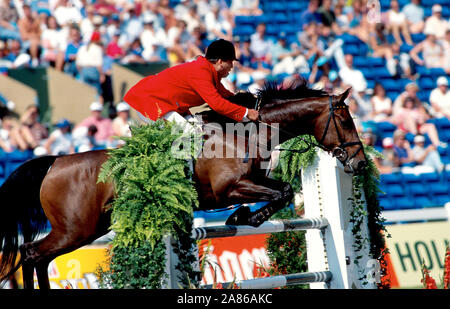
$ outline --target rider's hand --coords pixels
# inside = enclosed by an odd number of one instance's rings
[[[257,121],[259,117],[259,112],[256,110],[252,109],[248,109],[248,111],[247,118],[251,120],[252,121]]]

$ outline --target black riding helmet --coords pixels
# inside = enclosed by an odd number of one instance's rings
[[[236,57],[235,50],[233,43],[229,41],[222,39],[218,39],[220,40],[213,41],[207,48],[205,57],[209,60],[218,60],[220,59],[225,61],[234,60],[239,61]]]

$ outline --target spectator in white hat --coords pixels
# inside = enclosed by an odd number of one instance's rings
[[[93,125],[97,127],[97,131],[95,134],[95,138],[98,143],[105,146],[109,146],[113,140],[112,137],[114,134],[111,120],[102,116],[103,105],[98,102],[93,102],[90,106],[91,115],[85,119],[77,125],[76,129],[80,127],[89,127]]]
[[[445,33],[449,26],[449,23],[442,16],[442,9],[441,5],[435,3],[432,7],[432,15],[427,19],[426,20],[424,29],[424,33],[427,34],[433,34],[439,39],[443,39],[445,35]]]
[[[130,117],[129,112],[130,108],[128,104],[124,102],[120,102],[117,106],[116,108],[117,114],[116,118],[113,120],[112,125],[114,133],[114,136],[123,137],[121,136],[131,137],[130,126],[129,128],[130,121]],[[121,143],[120,141],[119,144]]]
[[[437,87],[431,91],[429,100],[431,104],[432,108],[432,112],[435,117],[440,118],[445,117],[450,119],[450,92],[448,88],[448,79],[444,76],[440,76],[437,80]]]
[[[437,172],[442,172],[444,165],[441,160],[440,156],[434,145],[430,144],[429,146],[425,147],[425,137],[422,135],[416,135],[414,139],[414,147],[412,150],[415,162],[420,165],[429,166],[433,167]]]

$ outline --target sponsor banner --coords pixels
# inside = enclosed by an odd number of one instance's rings
[[[239,280],[254,279],[259,273],[259,268],[267,268],[271,262],[267,255],[265,247],[266,235],[251,235],[249,236],[241,236],[229,238],[219,238],[201,241],[201,245],[199,246],[200,256],[201,258],[205,252],[206,256],[204,263],[204,274],[201,284],[210,284],[226,282],[231,282]]]
[[[423,262],[427,268],[439,287],[443,276],[445,253],[446,247],[450,241],[450,222],[434,222],[430,223],[402,224],[386,226],[388,232],[392,238],[386,238],[387,245],[390,253],[391,270],[393,273],[393,287],[397,286],[404,288],[421,286],[422,273],[421,270]]]
[[[89,245],[67,254],[58,257],[50,263],[48,270],[51,289],[60,289],[64,288],[79,289],[93,289],[98,288],[97,279],[95,272],[101,266],[106,269],[108,265],[107,262],[107,255],[106,246],[96,245]],[[15,276],[19,286],[23,286],[21,267]],[[36,272],[34,278],[36,287],[38,286],[37,281]]]
[[[252,235],[250,236],[241,236],[229,238],[220,238],[201,241],[199,249],[200,257],[206,251],[206,256],[202,284],[210,284],[240,280],[253,279],[259,275],[258,267],[268,267],[270,262],[265,249],[266,235]],[[78,289],[93,289],[98,288],[97,278],[95,274],[100,265],[106,269],[107,267],[107,257],[106,246],[98,245],[89,245],[72,252],[58,257],[49,264],[49,274],[50,284],[52,289],[61,289],[65,288]],[[20,268],[15,277],[19,286],[23,286],[22,275]],[[35,275],[35,287],[38,287],[36,273]]]

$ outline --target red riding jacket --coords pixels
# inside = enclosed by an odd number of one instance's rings
[[[206,103],[215,111],[236,121],[241,121],[246,113],[246,108],[232,103],[225,99],[225,98],[235,95],[223,86],[214,67],[206,58],[200,56],[194,61],[182,64],[169,68],[155,75],[145,77],[129,90],[124,97],[124,101],[148,118],[155,120],[170,111],[175,111],[184,116],[189,113],[189,108]]]

